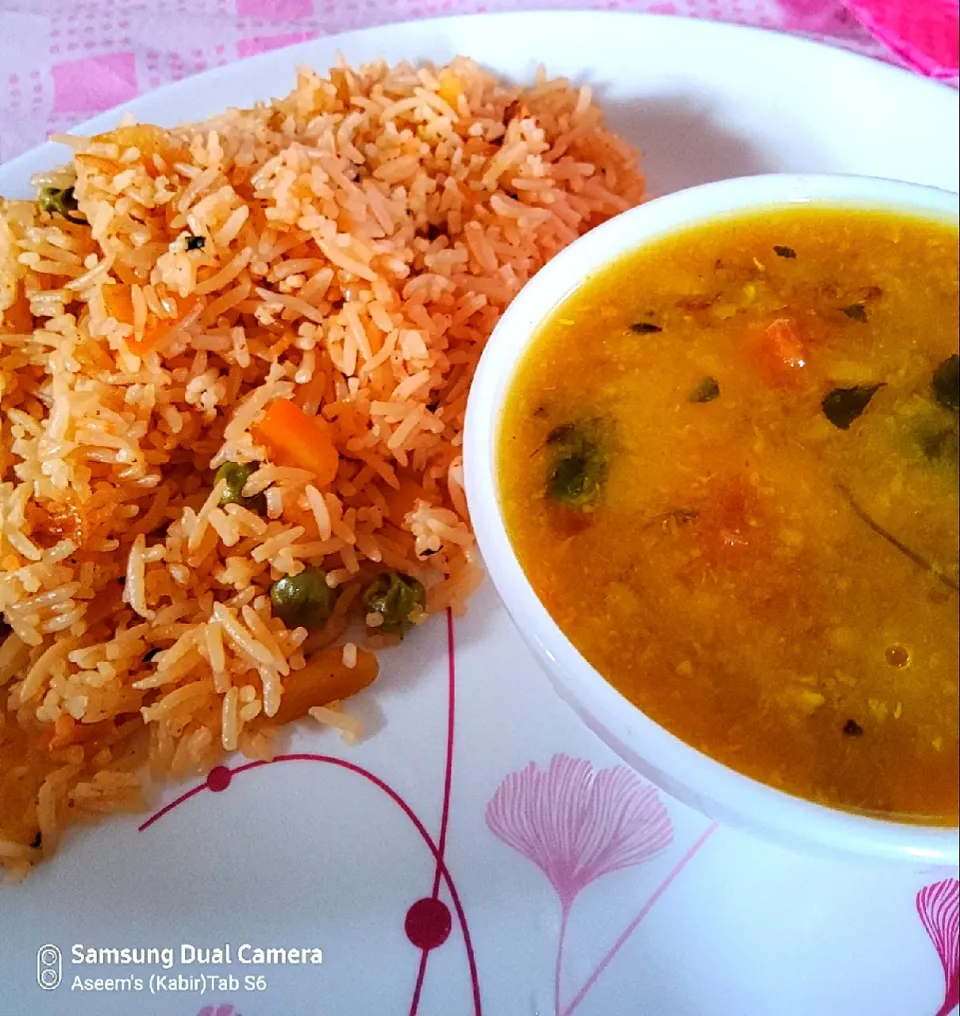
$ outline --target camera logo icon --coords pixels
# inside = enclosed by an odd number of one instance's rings
[[[61,951],[56,945],[47,944],[40,947],[37,952],[37,981],[41,989],[49,991],[55,990],[60,984],[62,980],[62,956]]]

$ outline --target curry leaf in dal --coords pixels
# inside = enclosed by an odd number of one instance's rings
[[[597,420],[584,420],[579,422],[563,424],[553,429],[547,437],[546,443],[553,451],[546,489],[547,496],[574,508],[585,509],[594,501],[599,493],[607,471],[607,459],[604,450],[605,439],[602,434],[602,424]]]
[[[841,311],[849,318],[860,323],[868,323],[868,318],[865,307],[862,303],[856,303],[841,307]]]
[[[567,439],[575,432],[576,425],[572,423],[566,423],[558,426],[551,430],[546,439],[546,445],[554,445]]]
[[[960,437],[956,423],[929,434],[921,435],[920,439],[921,447],[926,458],[932,461],[943,461],[956,463],[960,454]]]
[[[875,394],[882,385],[876,384],[834,389],[825,396],[821,404],[823,411],[827,418],[834,426],[844,430],[848,429],[852,424],[865,410]]]
[[[960,356],[953,354],[939,365],[933,375],[932,387],[934,395],[939,404],[956,412],[960,411]]]

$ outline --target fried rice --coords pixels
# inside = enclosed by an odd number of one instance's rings
[[[290,96],[175,129],[129,123],[94,138],[59,137],[74,150],[71,162],[35,179],[39,201],[0,201],[0,733],[0,864],[13,879],[55,851],[63,827],[107,813],[145,807],[149,778],[204,772],[235,750],[251,758],[271,758],[283,725],[306,715],[356,734],[356,722],[337,705],[378,676],[377,650],[396,640],[363,593],[384,572],[422,584],[426,601],[408,616],[413,625],[448,607],[459,611],[480,577],[463,491],[461,443],[468,386],[485,341],[513,295],[552,255],[589,228],[642,200],[637,153],[607,128],[589,90],[539,75],[532,87],[518,89],[459,57],[448,66],[338,66],[325,77],[303,68]],[[332,613],[318,630],[283,622],[270,593],[276,582],[320,567],[334,599]],[[246,466],[242,491],[230,499],[216,469],[230,463]]]

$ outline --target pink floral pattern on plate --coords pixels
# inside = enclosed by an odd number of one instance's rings
[[[587,885],[610,873],[648,862],[666,849],[673,842],[673,825],[656,789],[623,765],[597,771],[589,762],[555,754],[544,771],[533,762],[504,779],[486,808],[486,824],[497,837],[533,862],[544,873],[559,897],[561,913],[554,982],[554,1016],[570,1016],[661,894],[716,827],[711,826],[671,872],[618,939],[571,1001],[564,1007],[561,998],[565,938],[574,899]]]
[[[960,881],[956,878],[949,878],[926,886],[917,894],[916,907],[922,924],[935,948],[943,969],[945,983],[943,1004],[937,1011],[936,1016],[948,1016],[960,1003]]]
[[[605,874],[644,862],[666,848],[672,840],[672,824],[656,790],[624,767],[596,771],[589,762],[555,754],[545,771],[532,762],[524,769],[506,777],[485,811],[488,825],[498,837],[538,865],[554,887],[565,911],[584,887]]]

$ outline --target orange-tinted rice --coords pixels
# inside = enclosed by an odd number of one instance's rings
[[[360,589],[383,569],[401,570],[427,587],[427,614],[461,605],[480,577],[463,492],[461,445],[467,389],[485,341],[509,300],[546,260],[585,230],[642,199],[636,152],[606,128],[588,89],[540,76],[531,88],[514,88],[460,57],[447,67],[337,67],[325,78],[303,69],[290,96],[173,130],[128,126],[95,138],[66,138],[74,159],[36,180],[37,187],[73,188],[78,207],[66,218],[24,201],[0,202],[0,604],[8,630],[0,643],[0,863],[13,878],[53,851],[67,822],[144,806],[144,772],[179,775],[205,771],[234,749],[256,759],[272,755],[289,683],[323,666],[329,680],[294,711],[357,734],[356,723],[334,705],[377,672],[369,652],[390,640],[375,632],[382,618],[361,606]],[[256,424],[278,398],[326,421],[339,457],[331,485],[257,441]],[[322,566],[339,595],[333,615],[320,633],[288,628],[271,612],[270,583],[309,565]],[[246,497],[264,493],[266,512],[221,503],[213,472],[225,461],[261,463],[243,488]]]

